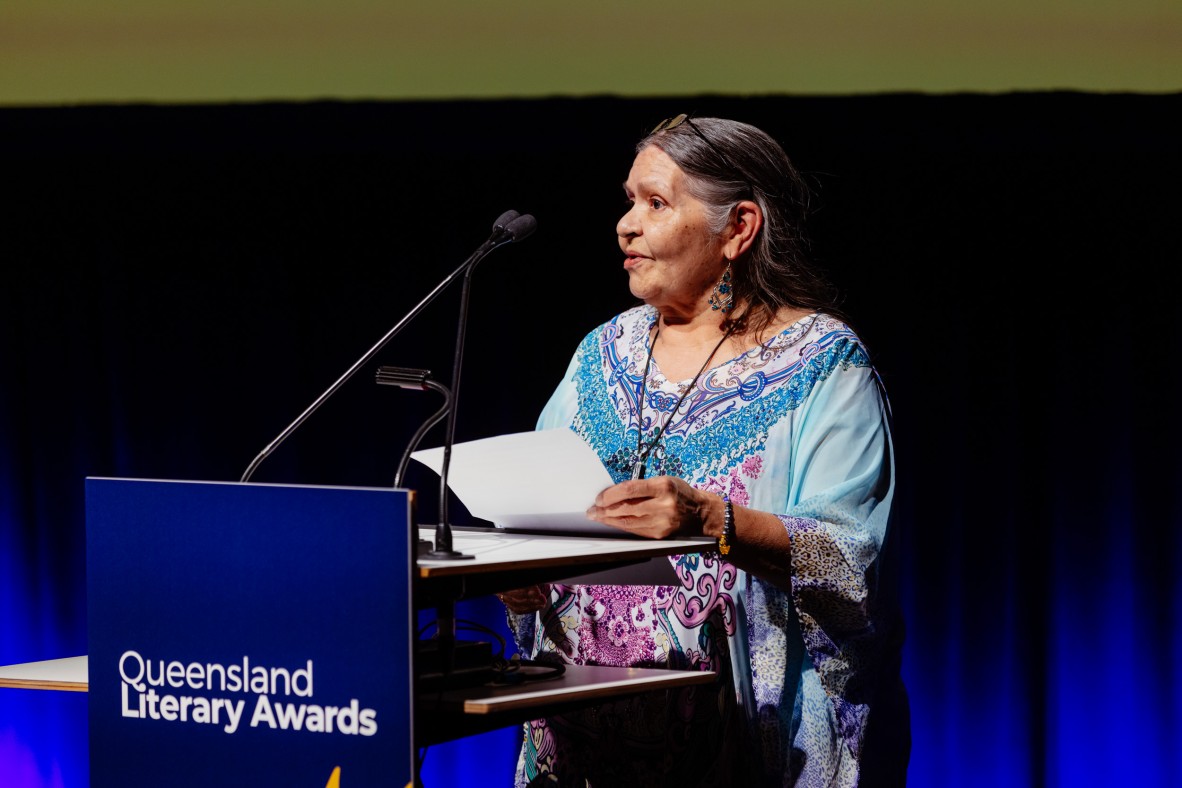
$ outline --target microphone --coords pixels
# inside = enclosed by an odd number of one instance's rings
[[[410,440],[399,461],[394,479],[394,487],[402,487],[405,474],[409,465],[410,457],[427,432],[444,418],[449,411],[450,392],[446,387],[430,378],[432,373],[428,370],[390,366],[379,366],[376,375],[376,383],[384,385],[391,385],[406,389],[432,390],[442,395],[445,403],[425,421],[420,426]]]
[[[512,220],[508,221],[503,231],[510,237],[512,242],[518,242],[524,239],[530,235],[536,230],[537,224],[536,220],[532,215],[526,214],[525,215],[515,216]]]
[[[458,267],[446,277],[376,343],[367,351],[290,424],[257,454],[241,477],[240,482],[247,482],[264,460],[268,457],[310,416],[334,393],[426,307],[452,282],[461,275],[469,273],[476,264],[494,249],[528,235],[536,224],[532,217],[519,215],[516,211],[508,210],[495,221],[491,236]]]
[[[493,228],[493,236],[497,237],[504,234],[507,225],[519,217],[518,212],[510,209],[502,214],[494,223]]]
[[[451,453],[454,439],[461,369],[467,321],[471,275],[480,258],[476,258],[467,263],[461,293],[461,299],[451,386],[451,395],[448,404],[446,435],[443,447],[440,480],[439,518],[436,527],[434,549],[425,554],[427,558],[439,560],[465,559],[475,557],[454,550],[448,511],[448,477]],[[523,240],[534,232],[537,222],[531,214],[516,216],[508,220],[502,229],[502,242],[514,242]]]
[[[424,422],[419,427],[410,440],[400,459],[394,479],[394,488],[403,487],[403,479],[407,470],[411,456],[426,433],[445,417],[449,409],[450,391],[444,386],[431,379],[431,374],[429,370],[388,366],[379,366],[376,375],[377,384],[391,385],[406,389],[432,390],[444,396],[444,404]],[[416,536],[416,555],[432,550],[433,542]]]

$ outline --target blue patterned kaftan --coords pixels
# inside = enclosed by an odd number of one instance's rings
[[[722,676],[718,684],[656,693],[526,724],[516,785],[586,785],[609,788],[625,785],[742,785],[843,786],[856,784],[880,639],[876,623],[876,560],[885,537],[894,488],[892,448],[886,400],[862,343],[846,324],[824,315],[810,315],[746,353],[706,371],[669,422],[659,447],[647,461],[647,476],[676,475],[702,490],[728,494],[733,503],[777,514],[791,538],[791,573],[778,586],[737,569],[714,552],[671,557],[670,585],[552,585],[549,607],[536,615],[509,616],[521,650],[528,656],[571,663],[715,670]],[[538,421],[538,429],[568,426],[594,448],[616,482],[630,477],[640,429],[648,443],[669,415],[689,381],[668,381],[653,360],[649,368],[644,407],[638,404],[656,309],[639,305],[586,335]]]

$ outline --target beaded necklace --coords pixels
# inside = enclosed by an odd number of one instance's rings
[[[665,431],[690,392],[694,387],[714,356],[733,332],[736,324],[732,322],[724,334],[688,385],[682,392],[670,413],[643,452],[641,451],[643,435],[643,414],[645,403],[647,380],[650,370],[653,352],[660,330],[658,325],[649,349],[643,373],[638,406],[638,433],[636,451],[636,459],[631,478],[635,480],[645,478],[646,460],[660,441]]]

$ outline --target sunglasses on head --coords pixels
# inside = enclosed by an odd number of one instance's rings
[[[734,166],[725,154],[709,140],[686,113],[681,114],[664,120],[655,127],[649,134],[650,136],[659,132],[671,130],[683,124],[688,125],[694,133],[714,151],[727,167],[739,176],[742,180],[746,182],[750,191],[755,194],[754,186],[738,167]]]

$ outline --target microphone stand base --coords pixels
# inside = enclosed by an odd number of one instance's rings
[[[467,554],[452,550],[437,550],[433,549],[428,552],[420,554],[421,556],[432,560],[450,560],[475,559],[475,555]]]
[[[434,549],[419,556],[434,560],[449,560],[474,559],[474,555],[461,553],[452,549],[452,536],[451,527],[445,519],[436,525],[434,544]]]

